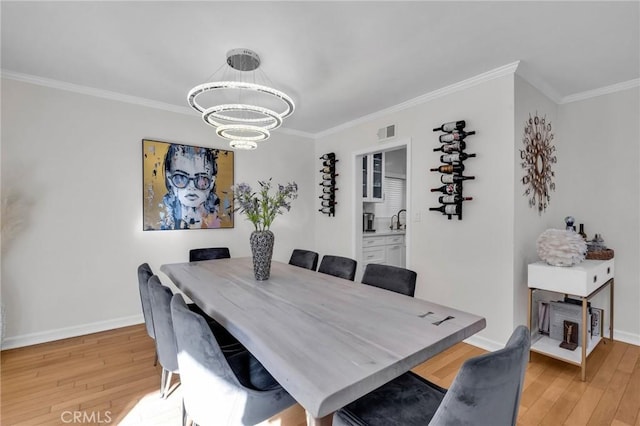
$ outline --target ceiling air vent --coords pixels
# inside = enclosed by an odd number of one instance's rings
[[[378,130],[377,134],[379,142],[384,140],[389,139],[395,136],[395,125],[389,125],[391,126],[384,127]]]

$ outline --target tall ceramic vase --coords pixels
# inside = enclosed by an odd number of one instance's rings
[[[252,231],[250,238],[250,243],[253,259],[253,266],[255,278],[260,281],[269,279],[270,275],[270,271],[274,242],[274,235],[271,231],[268,230],[264,231]]]

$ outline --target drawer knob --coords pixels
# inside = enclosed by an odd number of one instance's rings
[[[609,276],[610,273],[610,269],[612,268],[608,267],[607,268],[607,273]]]
[[[597,275],[594,275],[593,280],[594,284],[597,280]]]

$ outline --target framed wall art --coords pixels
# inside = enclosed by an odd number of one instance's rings
[[[552,166],[557,163],[556,149],[552,142],[554,138],[551,123],[546,121],[546,117],[539,117],[537,112],[534,117],[529,116],[529,120],[525,122],[523,139],[524,149],[520,150],[521,166],[525,172],[522,182],[526,189],[523,195],[528,198],[529,206],[537,209],[539,216],[545,211],[550,201],[550,193],[556,189],[553,180],[555,176]]]
[[[142,143],[143,163],[143,230],[170,230],[233,228],[234,224],[233,212],[234,152],[225,150],[170,143],[144,139]]]

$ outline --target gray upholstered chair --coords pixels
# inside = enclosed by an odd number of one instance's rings
[[[226,247],[215,247],[211,248],[203,248],[191,249],[189,253],[189,262],[197,261],[230,258],[230,250]]]
[[[349,258],[331,255],[324,255],[317,272],[319,272],[354,281],[356,272],[357,262],[354,260]]]
[[[249,352],[244,351],[229,357],[225,357],[204,319],[187,308],[181,295],[176,294],[170,302],[178,349],[178,362],[180,370],[183,395],[183,409],[192,421],[201,426],[236,425],[253,425],[269,418],[294,404],[294,400]]]
[[[151,310],[156,338],[156,348],[158,359],[162,368],[160,392],[161,398],[166,398],[173,373],[178,373],[177,350],[172,320],[170,308],[170,304],[173,294],[171,290],[163,285],[157,275],[153,275],[148,281],[148,290],[150,298]]]
[[[530,332],[525,326],[518,326],[503,349],[472,358],[464,362],[448,391],[411,372],[406,373],[334,413],[333,426],[360,426],[417,425],[496,426],[516,425],[518,411],[530,346]]]
[[[149,279],[153,274],[153,273],[148,263],[144,263],[139,265],[137,270],[138,276],[139,290],[144,320],[147,333],[151,338],[155,340],[155,335],[151,312],[151,307],[147,284]],[[156,352],[154,366],[157,365],[158,358],[157,351]]]
[[[163,285],[157,275],[153,275],[148,281],[148,291],[150,300],[152,320],[156,336],[156,353],[162,367],[160,396],[164,398],[167,394],[173,373],[178,373],[177,352],[170,308],[170,304],[173,293],[169,288]],[[217,322],[208,316],[195,304],[188,304],[187,308],[203,317],[207,323],[211,331],[217,338],[225,354],[232,354],[246,350],[229,332]]]
[[[367,264],[361,282],[365,284],[385,289],[409,296],[413,297],[415,292],[416,279],[417,275],[416,272],[404,268],[387,265],[375,264]]]
[[[317,252],[307,250],[299,249],[294,249],[290,258],[289,264],[297,266],[315,271],[317,267],[319,256]]]

